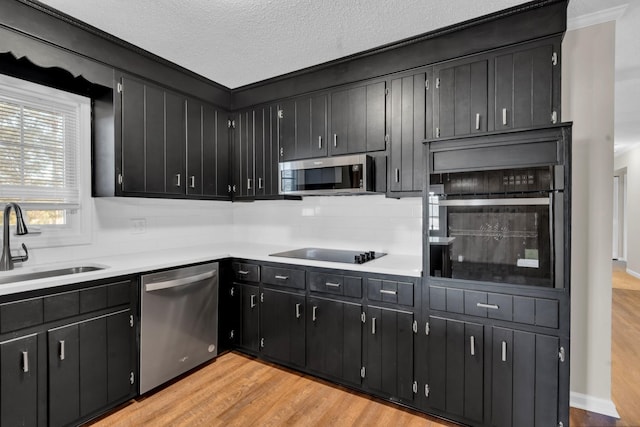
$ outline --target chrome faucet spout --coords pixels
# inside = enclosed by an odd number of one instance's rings
[[[14,210],[16,217],[16,235],[23,235],[28,234],[28,230],[22,214],[22,210],[18,204],[14,203],[9,203],[4,207],[3,220],[3,245],[2,254],[0,258],[0,271],[12,270],[14,266],[14,262],[23,262],[28,260],[28,254],[26,246],[22,243],[22,247],[25,251],[26,255],[13,257],[10,250],[10,238],[9,225],[11,208]]]

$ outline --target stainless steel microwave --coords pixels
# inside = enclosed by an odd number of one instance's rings
[[[279,194],[288,195],[322,195],[363,194],[374,191],[373,172],[373,163],[371,157],[365,154],[341,156],[303,160],[279,163]]]

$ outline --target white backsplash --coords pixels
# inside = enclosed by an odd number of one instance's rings
[[[92,198],[93,214],[91,244],[35,249],[30,250],[31,259],[23,266],[30,267],[45,263],[60,262],[130,253],[134,257],[136,252],[204,245],[210,242],[273,243],[295,247],[315,246],[342,249],[368,250],[417,255],[421,254],[422,207],[420,198],[388,199],[381,195],[337,197],[307,197],[301,201],[281,200],[240,203],[208,201],[132,198]]]

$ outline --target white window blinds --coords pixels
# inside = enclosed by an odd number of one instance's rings
[[[89,102],[77,96],[43,87],[48,93],[34,92],[0,83],[0,202],[16,201],[26,208],[35,209],[76,209],[80,206],[79,171],[79,124],[80,102]]]

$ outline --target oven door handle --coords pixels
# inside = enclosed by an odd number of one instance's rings
[[[451,199],[439,200],[438,205],[447,207],[454,206],[466,207],[479,206],[520,206],[543,205],[550,205],[550,197],[528,198],[503,198],[481,199]]]
[[[177,287],[189,284],[194,283],[214,277],[216,274],[216,270],[211,270],[203,273],[187,277],[159,282],[155,283],[151,283],[145,284],[145,291],[149,292]]]

